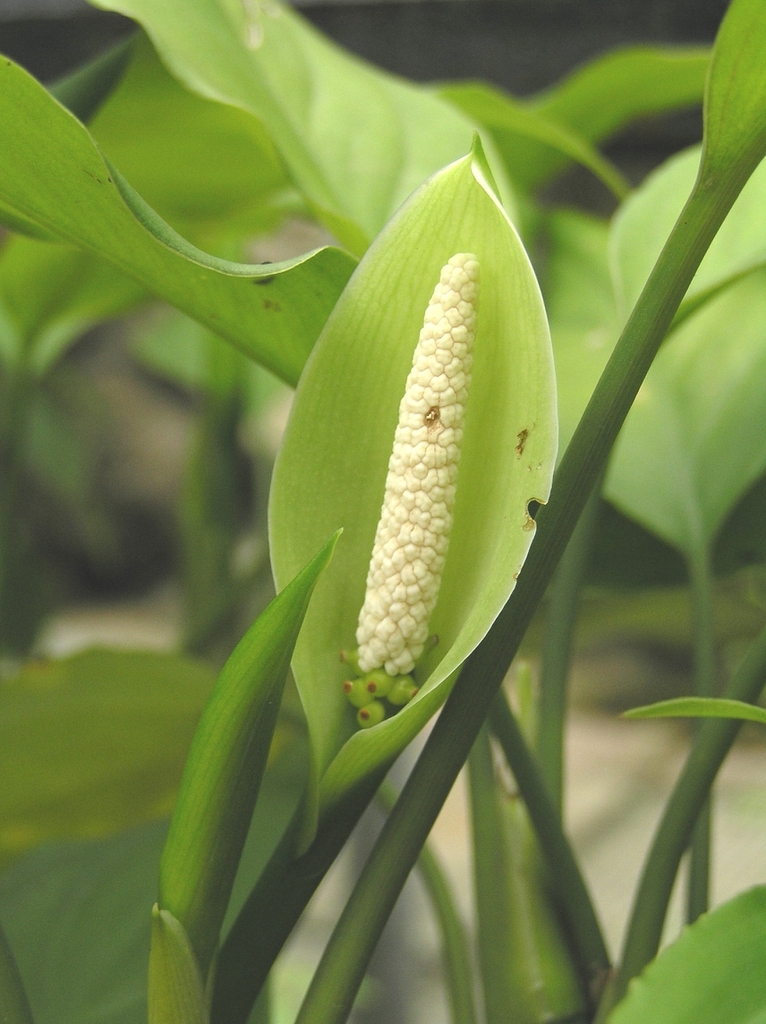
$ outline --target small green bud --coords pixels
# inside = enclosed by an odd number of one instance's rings
[[[359,658],[358,649],[346,650],[345,649],[340,651],[340,661],[345,664],[349,665],[356,675],[361,675],[361,670],[359,666]]]
[[[391,676],[383,669],[375,669],[365,674],[363,678],[366,690],[372,696],[376,698],[386,697],[390,690],[394,682],[395,677]]]
[[[415,696],[419,689],[410,675],[396,677],[387,695],[388,702],[396,706],[401,706],[405,705]]]
[[[385,708],[381,701],[373,700],[372,702],[358,711],[357,718],[359,725],[363,728],[369,728],[382,722],[385,717]]]
[[[362,708],[371,703],[375,699],[375,694],[368,691],[365,685],[365,679],[360,678],[352,680],[348,680],[343,683],[343,690],[347,698],[352,705],[357,708]]]

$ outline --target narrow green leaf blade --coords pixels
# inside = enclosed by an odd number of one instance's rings
[[[148,288],[227,338],[289,383],[295,383],[316,337],[355,263],[349,255],[330,247],[293,260],[264,267],[232,263],[212,257],[173,232],[103,158],[85,129],[24,71],[8,59],[0,60],[0,118],[4,124],[4,159],[0,167],[0,205],[23,216],[64,241],[101,255]]]
[[[204,987],[191,945],[183,927],[167,910],[162,910],[155,904],[152,913],[152,932],[148,988],[149,1024],[207,1024],[208,1018]]]
[[[673,717],[716,718],[728,718],[745,720],[766,724],[766,709],[737,700],[718,698],[689,697],[672,699],[632,709],[624,713],[623,717],[636,719]]]
[[[68,837],[103,836],[170,812],[195,727],[214,682],[214,674],[207,666],[184,657],[156,653],[92,650],[58,661],[30,663],[15,676],[0,681],[0,773],[5,783],[0,788],[0,864],[5,864],[34,845]]]
[[[413,195],[370,249],[335,310],[302,379],[273,478],[269,512],[272,559],[278,581],[287,580],[324,532],[344,525],[344,545],[320,584],[295,654],[294,669],[310,728],[315,782],[321,781],[321,804],[327,808],[369,774],[397,755],[445,699],[457,670],[488,629],[515,584],[533,536],[526,503],[547,496],[556,445],[554,391],[548,333],[538,288],[525,252],[487,180],[485,166],[478,153],[445,168]],[[345,674],[338,653],[354,643],[400,401],[427,305],[442,266],[456,252],[475,252],[482,268],[479,322],[451,539],[439,600],[429,626],[440,642],[419,670],[420,693],[398,714],[370,730],[358,733],[353,712],[341,689]]]
[[[338,530],[265,609],[236,648],[223,669],[197,729],[184,774],[160,868],[160,907],[173,913],[188,934],[203,977],[207,976],[231,894],[232,886],[260,788],[290,660],[317,580],[329,563],[339,536]]]
[[[709,49],[635,46],[619,48],[593,60],[557,84],[527,101],[532,110],[563,127],[567,127],[591,144],[601,142],[637,118],[660,114],[701,103],[710,56]],[[525,177],[528,188],[535,188],[565,168],[567,161],[550,147],[532,146],[527,143],[520,146],[515,161],[515,178]]]
[[[703,917],[684,931],[679,939],[659,955],[631,985],[627,995],[608,1017],[608,1024],[712,1024],[761,1024],[766,1018],[766,888],[758,887],[740,895]]]
[[[718,31],[706,87],[705,103],[704,148],[702,176],[713,184],[720,178],[743,182],[766,155],[766,8],[760,0],[732,0]]]
[[[438,95],[453,104],[490,132],[512,178],[519,161],[519,137],[528,144],[530,140],[544,145],[568,160],[580,163],[602,181],[618,199],[624,199],[631,187],[618,170],[583,138],[567,127],[561,125],[514,99],[500,90],[486,84],[469,82],[443,85],[438,88]],[[520,174],[520,184],[524,185],[528,176],[528,169],[522,164]]]

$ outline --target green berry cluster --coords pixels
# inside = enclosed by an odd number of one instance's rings
[[[361,728],[369,728],[382,722],[386,716],[386,707],[384,700],[395,709],[408,703],[418,691],[418,687],[411,675],[390,676],[384,669],[380,668],[363,674],[356,678],[347,680],[343,684],[343,689],[350,703],[358,709],[357,720]],[[348,663],[358,671],[354,653],[343,652],[342,660]]]

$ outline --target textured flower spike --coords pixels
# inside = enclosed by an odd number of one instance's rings
[[[385,494],[367,579],[367,590],[356,635],[359,667],[363,673],[383,667],[390,676],[409,674],[423,651],[428,635],[428,622],[437,600],[450,534],[466,401],[470,384],[479,290],[479,260],[471,253],[458,253],[444,266],[427,309],[399,413],[385,489]]]

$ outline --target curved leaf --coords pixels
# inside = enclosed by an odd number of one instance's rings
[[[279,218],[289,183],[275,149],[259,121],[241,110],[226,104],[211,102],[184,88],[164,67],[146,36],[140,32],[130,46],[130,62],[124,77],[88,127],[99,147],[151,206],[176,229],[187,235],[192,229],[225,227],[243,234],[271,228]]]
[[[719,698],[690,697],[671,699],[632,709],[624,713],[623,717],[634,719],[677,717],[729,718],[756,722],[766,725],[766,708],[731,699]]]
[[[341,243],[359,256],[405,198],[430,174],[468,150],[473,125],[427,89],[379,71],[336,46],[285,5],[273,0],[259,5],[233,4],[220,0],[92,0],[96,5],[125,14],[141,22],[171,70],[187,87],[208,98],[225,102],[255,115],[263,122],[295,182],[318,216]]]
[[[568,160],[580,163],[602,181],[618,199],[624,199],[631,187],[615,166],[606,159],[584,139],[567,127],[563,127],[496,88],[487,84],[466,82],[438,86],[437,94],[466,113],[490,132],[512,178],[516,167],[521,163],[520,177],[522,185],[528,176],[527,167],[521,162],[519,150],[523,151],[523,143],[535,142],[550,148]],[[523,141],[519,147],[519,136]]]
[[[232,263],[212,257],[191,245],[162,221],[103,158],[85,128],[24,71],[8,59],[0,60],[0,118],[4,125],[4,158],[0,166],[0,204],[66,241],[102,256],[151,290],[234,343],[286,381],[294,384],[318,333],[354,265],[352,257],[330,247],[297,259],[265,267]]]
[[[487,178],[487,169],[478,151],[439,172],[411,197],[372,246],[342,296],[303,375],[274,474],[270,504],[272,562],[278,583],[289,579],[321,535],[342,525],[346,531],[334,562],[321,581],[295,652],[294,671],[309,722],[315,785],[321,780],[321,801],[325,809],[368,774],[395,757],[443,702],[460,665],[484,636],[512,590],[534,534],[526,507],[531,498],[547,498],[556,446],[555,400],[549,339],[541,298],[527,257]],[[444,263],[460,250],[476,253],[483,267],[479,320],[451,540],[438,603],[429,626],[441,640],[419,670],[420,693],[394,717],[365,732],[357,732],[354,716],[341,688],[345,673],[338,659],[341,648],[353,647],[399,405],[428,300]]]
[[[0,863],[6,862],[37,843],[68,837],[104,835],[146,820],[167,814],[173,803],[196,723],[214,683],[214,674],[206,665],[179,656],[140,652],[91,650],[60,661],[28,664],[17,676],[0,681],[0,773],[4,781],[0,791]]]
[[[683,932],[679,939],[660,954],[631,985],[627,995],[608,1017],[608,1024],[712,1024],[761,1024],[766,1018],[766,887],[758,887],[742,894],[701,918]]]

